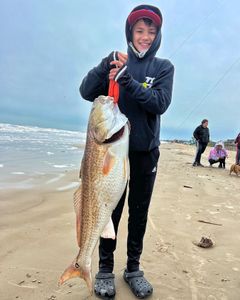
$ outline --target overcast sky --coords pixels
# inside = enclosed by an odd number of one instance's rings
[[[227,1],[221,0],[170,0],[156,1],[90,0],[86,1],[80,0],[0,0],[0,123],[8,123],[75,130],[86,130],[91,103],[81,99],[78,91],[80,83],[86,73],[113,50],[126,52],[125,21],[128,14],[135,6],[144,3],[157,5],[163,13],[163,33],[162,44],[156,56],[170,59],[175,66],[174,90],[171,106],[162,118],[161,139],[183,138],[190,139],[193,131],[203,118],[208,118],[211,137],[214,140],[233,138],[240,132],[240,119],[239,115],[240,99],[240,20],[239,16],[240,4],[238,0]]]

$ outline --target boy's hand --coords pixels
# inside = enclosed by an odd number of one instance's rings
[[[128,57],[128,55],[120,52],[117,52],[118,58],[118,60],[122,62],[124,64],[126,64]]]
[[[117,52],[118,58],[118,60],[113,60],[115,61],[110,62],[110,65],[115,65],[115,68],[113,68],[110,70],[109,77],[110,81],[111,79],[113,80],[118,72],[120,68],[121,68],[126,64],[128,57],[128,55],[120,52]]]

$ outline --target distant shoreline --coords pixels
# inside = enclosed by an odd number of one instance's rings
[[[182,140],[175,139],[173,140],[164,140],[164,142],[170,143],[174,143],[186,145],[195,145],[195,142],[192,140]],[[223,140],[225,148],[230,151],[234,151],[236,150],[236,146],[234,142],[234,139],[229,139],[225,141]],[[210,141],[208,144],[209,147],[213,147],[217,141]]]

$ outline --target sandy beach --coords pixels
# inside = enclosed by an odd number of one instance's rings
[[[235,152],[229,152],[226,169],[208,168],[207,158],[208,148],[203,156],[203,163],[206,167],[191,167],[195,151],[195,146],[168,143],[161,145],[161,154],[156,182],[151,205],[141,264],[142,269],[154,288],[154,294],[148,299],[161,300],[240,300],[240,178],[233,174],[229,176],[229,169],[234,160]],[[17,299],[22,300],[61,300],[98,299],[94,296],[90,296],[85,281],[78,279],[71,280],[59,288],[57,283],[62,272],[76,256],[78,250],[75,232],[75,217],[72,198],[79,170],[72,170],[55,180],[39,174],[39,183],[37,187],[25,189],[0,189],[0,299],[7,300]],[[126,259],[127,209],[126,205],[120,225],[115,263],[116,287],[117,291],[116,300],[135,300],[122,277]],[[194,242],[199,242],[202,236],[213,239],[214,247],[206,249],[198,247]],[[93,259],[92,271],[93,277],[97,269],[97,247]]]

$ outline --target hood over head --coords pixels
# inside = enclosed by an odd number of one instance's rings
[[[217,146],[222,146],[222,150],[224,147],[224,142],[222,141],[220,141],[216,143],[214,147],[217,148]]]
[[[126,21],[125,32],[128,45],[128,52],[133,53],[138,57],[141,58],[152,55],[154,57],[159,48],[161,43],[161,29],[163,18],[162,20],[162,15],[160,11],[157,7],[150,5],[140,5],[136,7],[130,12],[130,13]],[[132,29],[134,25],[139,19],[144,19],[142,18],[147,18],[151,20],[157,27],[157,34],[151,46],[147,51],[148,52],[140,53],[133,47],[132,40]]]

